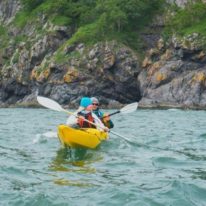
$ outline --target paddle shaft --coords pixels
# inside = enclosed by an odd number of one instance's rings
[[[151,148],[164,151],[168,151],[180,153],[186,155],[188,155],[185,152],[172,149],[161,148],[153,146],[148,145],[143,143],[137,143],[133,142],[128,138],[113,131],[109,130],[109,132],[123,139],[127,142],[134,145],[134,144],[138,144],[137,145],[149,148]],[[85,121],[97,127],[99,127],[103,129],[106,129],[102,127],[103,126],[97,125],[94,123],[84,118],[83,117],[84,121]],[[62,108],[62,112],[63,111],[78,118],[79,118],[79,116],[74,114],[74,113],[68,111]],[[120,111],[116,111],[116,112],[110,114],[109,116],[119,113],[120,113]]]
[[[117,136],[122,138],[126,141],[132,143],[129,139],[117,133],[110,130],[109,131],[109,132]],[[82,117],[84,120],[85,121],[97,127],[99,127],[104,130],[106,128],[99,125],[96,125],[96,124]],[[79,118],[79,116],[74,114],[74,113],[68,111],[63,109],[62,111],[64,111],[78,118]],[[117,113],[121,112],[119,111],[117,112],[115,113]]]
[[[131,143],[129,144],[133,144],[133,142],[127,138],[113,131],[109,130],[109,132],[119,137],[120,137],[125,140],[125,141]]]
[[[119,110],[105,116],[100,119],[104,119],[105,117],[112,116],[119,113],[128,113],[132,112],[136,110],[138,106],[138,103],[136,102],[129,104],[125,106]]]
[[[37,100],[39,103],[40,104],[45,107],[49,109],[50,109],[60,112],[64,112],[71,115],[76,116],[74,117],[79,118],[79,116],[74,113],[68,111],[62,108],[61,105],[60,105],[56,102],[55,101],[45,97],[37,96]],[[105,130],[106,127],[102,125],[98,125],[93,122],[90,121],[84,118],[83,118],[85,121],[91,124],[104,130]],[[113,134],[122,138],[127,141],[130,141],[125,137],[112,131],[109,131]],[[114,114],[118,113],[121,111],[116,111],[118,112],[111,113]]]
[[[83,117],[76,115],[75,114],[64,109],[61,110],[67,113],[76,117],[77,118],[81,118],[85,121],[97,127],[99,127],[104,130],[106,128],[100,125],[95,124],[95,123],[90,121]]]
[[[107,115],[108,116],[104,116],[100,118],[103,119],[109,116],[112,116],[116,114],[120,113],[119,109],[118,111],[112,113]]]
[[[112,113],[107,116],[112,116],[116,114],[120,113],[120,110],[117,111]]]

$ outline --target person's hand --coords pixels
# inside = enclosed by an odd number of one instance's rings
[[[81,125],[83,122],[85,118],[84,117],[79,115],[77,119],[78,124]]]
[[[104,128],[104,132],[109,132],[109,128],[105,127]]]
[[[85,119],[84,116],[79,115],[78,118],[78,119],[83,120]]]
[[[108,122],[110,119],[110,117],[108,113],[105,113],[103,116],[103,121]]]

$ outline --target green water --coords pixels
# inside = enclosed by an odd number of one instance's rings
[[[95,150],[74,150],[62,149],[56,134],[56,126],[66,121],[66,114],[44,109],[0,109],[0,205],[5,206],[49,206],[86,205],[90,206],[103,205],[108,206],[112,205],[141,206],[206,206],[206,124],[206,111],[158,110],[138,110],[134,113],[126,115],[117,114],[113,119],[115,126],[114,131],[128,138],[131,142],[127,142],[121,138],[111,134],[110,139]]]

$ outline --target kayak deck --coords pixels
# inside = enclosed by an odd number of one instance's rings
[[[107,132],[103,132],[93,128],[84,128],[78,129],[72,128],[66,125],[59,125],[58,128],[58,136],[60,141],[63,146],[67,146],[73,148],[88,148],[93,149],[97,147],[101,142],[107,139],[108,139],[108,134]]]

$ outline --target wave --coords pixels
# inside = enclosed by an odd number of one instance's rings
[[[33,140],[33,144],[40,143],[38,142],[43,142],[48,138],[57,138],[57,133],[53,131],[49,131],[41,134],[36,134],[34,139]]]

